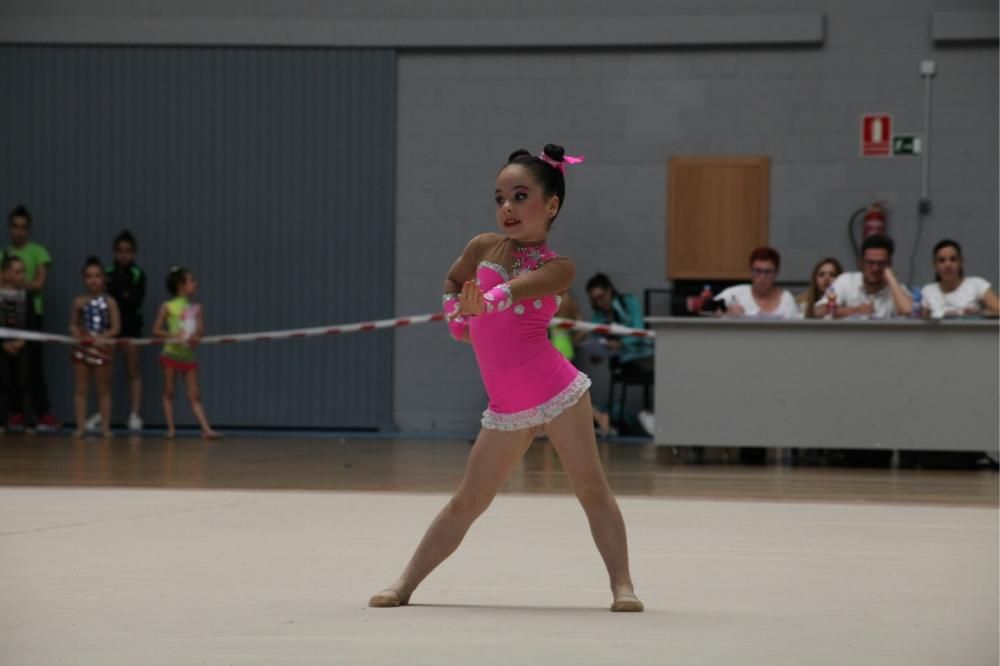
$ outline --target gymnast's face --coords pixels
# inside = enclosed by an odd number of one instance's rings
[[[105,275],[103,269],[99,266],[90,265],[84,269],[83,276],[85,287],[89,293],[96,295],[103,293],[105,286]]]
[[[559,211],[559,196],[546,197],[540,183],[535,180],[532,173],[522,165],[512,164],[503,168],[497,176],[495,194],[496,220],[501,232],[519,243],[543,242],[546,238],[551,221]]]
[[[118,241],[114,246],[114,253],[116,263],[121,266],[129,266],[134,263],[136,253],[134,245],[127,240]]]
[[[8,286],[16,289],[20,289],[24,287],[25,282],[24,265],[22,261],[18,260],[10,261],[8,269],[3,273],[2,278]]]
[[[192,273],[188,272],[185,277],[185,279],[179,286],[178,291],[179,295],[186,297],[193,296],[197,291],[198,284]]]

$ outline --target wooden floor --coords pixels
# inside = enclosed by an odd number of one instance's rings
[[[0,486],[70,486],[164,488],[450,492],[458,485],[469,450],[469,442],[457,440],[431,440],[269,437],[232,438],[212,443],[189,437],[168,441],[154,436],[75,440],[63,437],[6,435],[0,438]],[[710,451],[711,464],[686,464],[667,448],[635,443],[600,443],[600,454],[615,494],[675,498],[861,502],[981,506],[998,507],[998,474],[992,471],[877,470],[795,466],[780,464],[756,467],[725,463],[725,452]],[[552,447],[541,439],[534,444],[505,487],[507,494],[567,494],[571,490]]]

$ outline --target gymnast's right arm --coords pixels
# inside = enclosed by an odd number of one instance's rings
[[[478,245],[482,236],[476,236],[467,245],[461,256],[453,263],[444,280],[443,295],[443,308],[452,337],[459,341],[470,342],[468,317],[462,315],[459,309],[459,295],[465,282],[474,279],[478,258]]]

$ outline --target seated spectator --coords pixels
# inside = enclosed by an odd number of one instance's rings
[[[650,384],[653,378],[654,356],[653,343],[650,338],[631,337],[617,338],[598,336],[589,336],[582,346],[589,352],[593,361],[598,362],[603,358],[609,358],[613,371],[622,375],[647,378]],[[602,324],[617,324],[634,328],[645,328],[645,321],[639,301],[633,294],[620,294],[605,274],[597,273],[587,281],[586,289],[593,312],[592,322]],[[612,414],[620,421],[624,421],[624,415]]]
[[[834,298],[836,305],[833,317],[837,319],[851,317],[890,318],[896,316],[910,316],[913,304],[912,299],[906,287],[898,281],[892,269],[893,241],[888,237],[876,235],[868,237],[863,243],[859,262],[861,271],[842,273],[830,287],[830,293],[814,303],[816,317],[825,317],[828,313],[828,301]]]
[[[817,318],[815,307],[815,303],[823,298],[834,281],[843,271],[842,267],[837,259],[830,257],[821,260],[817,263],[813,270],[809,288],[796,298],[797,307],[804,318],[809,319]]]
[[[971,316],[983,314],[996,316],[1000,311],[1000,300],[988,281],[980,277],[965,277],[961,247],[956,241],[945,239],[936,244],[932,252],[935,269],[935,282],[925,285],[922,290],[923,304],[928,317],[937,318]]]
[[[771,247],[761,247],[754,250],[750,256],[751,284],[729,287],[718,294],[713,300],[723,303],[729,316],[786,319],[801,319],[799,311],[793,296],[786,290],[776,287],[775,283],[780,267],[780,254]]]
[[[587,281],[586,289],[593,312],[591,322],[603,324],[616,324],[633,328],[645,328],[645,322],[640,304],[634,295],[619,293],[605,274],[597,273]],[[603,355],[616,358],[620,364],[647,367],[651,372],[653,365],[653,346],[650,338],[626,337],[624,338],[603,338],[601,344],[611,352]]]

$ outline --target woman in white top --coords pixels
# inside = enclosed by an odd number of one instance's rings
[[[799,311],[805,319],[818,318],[815,308],[815,303],[823,298],[836,279],[843,271],[842,265],[836,258],[829,257],[819,260],[812,272],[809,288],[796,297],[796,301]]]
[[[956,317],[971,315],[997,315],[1000,311],[1000,300],[988,281],[979,277],[965,277],[961,248],[956,241],[945,239],[935,245],[933,251],[936,281],[923,287],[922,292],[924,307],[928,316],[933,318]]]
[[[716,296],[714,300],[724,302],[726,309],[726,313],[731,316],[783,319],[800,319],[801,315],[793,296],[786,290],[776,287],[775,283],[780,267],[780,254],[770,247],[761,247],[754,250],[750,257],[751,285],[739,285],[725,289]]]

